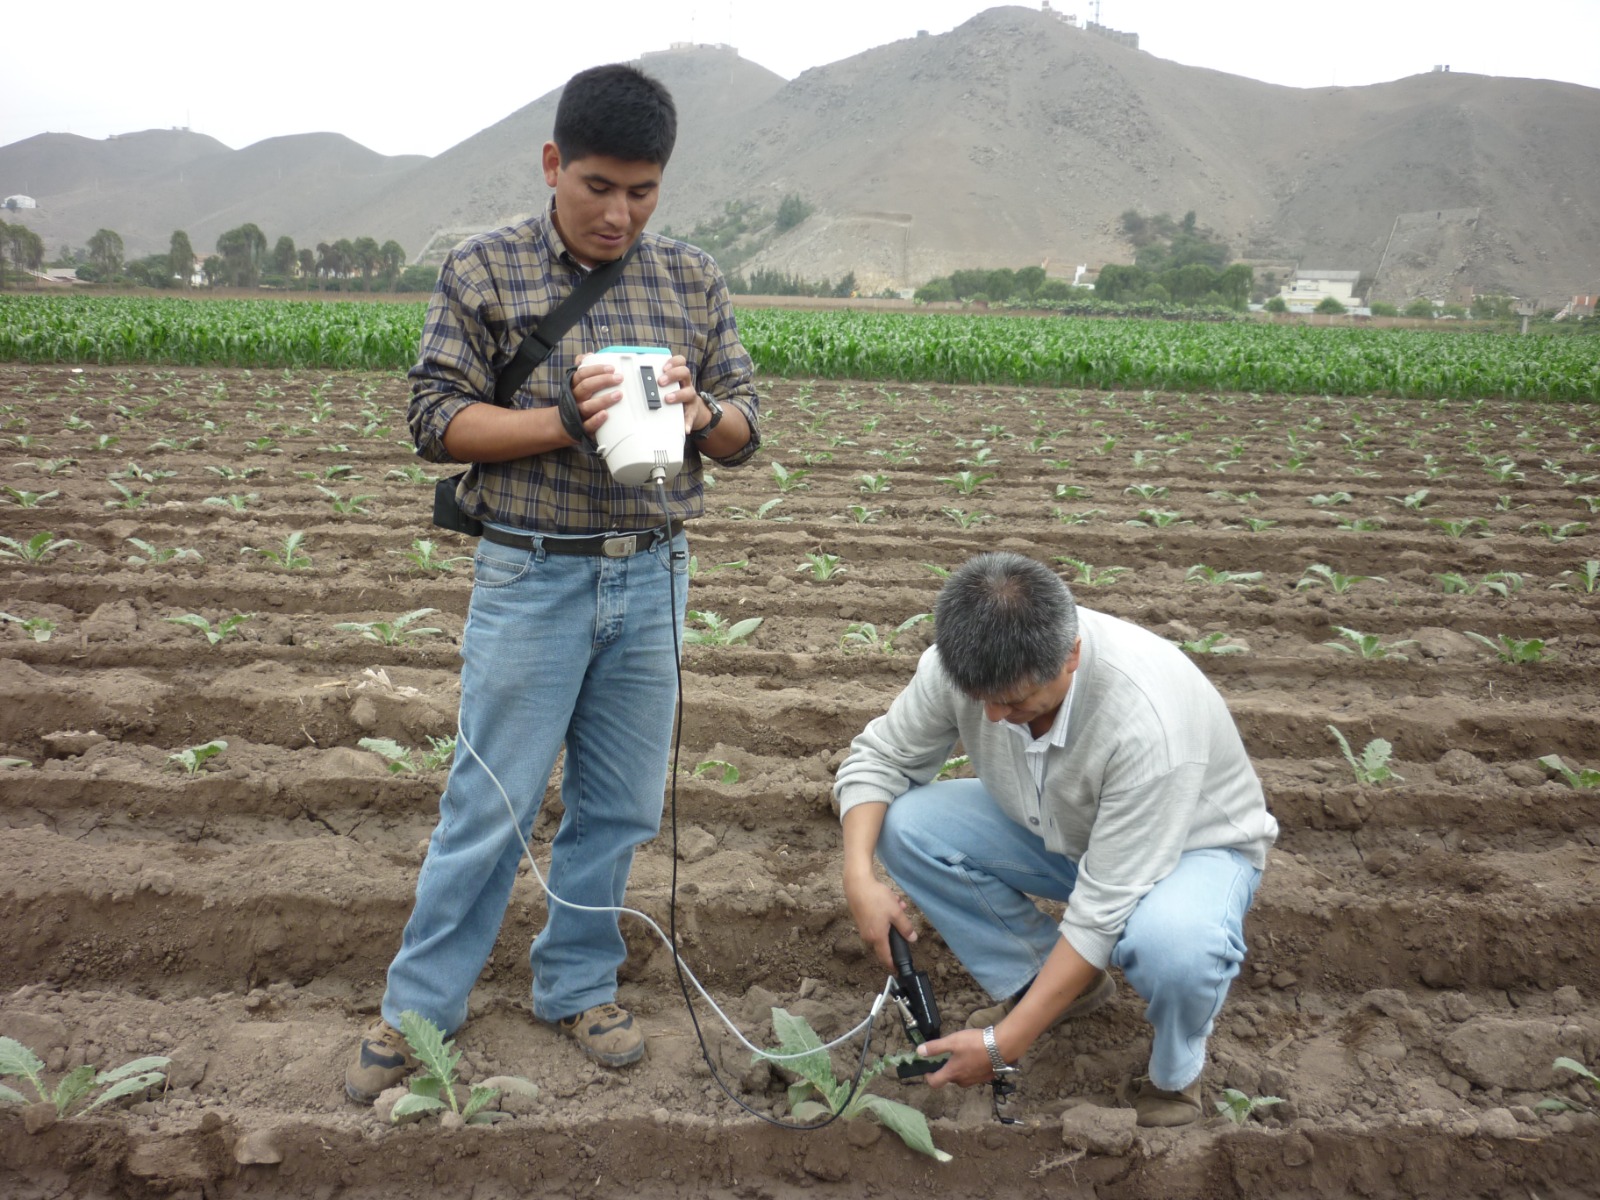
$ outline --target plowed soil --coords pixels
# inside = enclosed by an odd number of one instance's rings
[[[1078,601],[1202,647],[1212,633],[1245,652],[1194,655],[1229,700],[1283,830],[1247,928],[1251,954],[1217,1027],[1207,1085],[1282,1098],[1238,1128],[1219,1115],[1180,1131],[1136,1130],[1120,1096],[1149,1051],[1140,1002],[1125,985],[1109,1007],[1042,1040],[1025,1062],[1015,1128],[995,1122],[987,1092],[872,1084],[926,1112],[951,1164],[938,1165],[866,1121],[800,1134],[758,1123],[724,1098],[703,1062],[665,950],[638,921],[623,920],[632,951],[620,997],[649,1027],[650,1055],[625,1073],[600,1070],[529,1016],[527,950],[545,903],[525,870],[459,1041],[468,1078],[523,1074],[543,1090],[495,1127],[394,1126],[343,1099],[342,1069],[380,997],[445,777],[419,754],[455,731],[458,640],[470,592],[469,561],[426,572],[407,555],[425,538],[441,557],[471,554],[471,542],[429,528],[431,478],[406,480],[405,380],[392,375],[0,367],[4,537],[69,539],[42,561],[1,560],[0,711],[0,894],[0,1031],[36,1049],[51,1072],[169,1054],[167,1089],[83,1119],[0,1110],[0,1193],[13,1197],[800,1196],[1581,1197],[1600,1189],[1600,1098],[1553,1061],[1564,1056],[1600,1067],[1600,792],[1575,790],[1536,760],[1600,768],[1600,611],[1580,572],[1600,551],[1585,498],[1600,491],[1600,419],[1592,407],[1253,396],[1176,396],[775,381],[766,386],[766,448],[747,468],[719,471],[692,536],[691,610],[763,622],[743,644],[687,646],[677,795],[678,929],[686,960],[754,1041],[771,1045],[770,1007],[783,1005],[830,1038],[862,1020],[884,976],[862,951],[842,899],[830,777],[849,741],[907,682],[932,626],[904,621],[931,610],[942,569],[995,546],[1080,560]],[[736,1044],[701,1003],[699,1018],[726,1085],[763,1113],[786,1115],[785,1080]],[[918,951],[951,1024],[984,999],[931,934]],[[631,901],[666,924],[673,862],[668,830],[636,862]],[[1359,785],[1327,726],[1361,748],[1387,738],[1400,780]],[[388,644],[339,623],[385,623],[424,607],[437,632]],[[1507,663],[1468,634],[1544,641],[1541,662]],[[251,615],[217,643],[171,617]],[[171,756],[215,738],[228,747],[191,776]],[[291,571],[263,554],[299,531],[309,564]],[[389,738],[418,752],[397,772],[360,739]],[[560,810],[552,787],[533,847],[544,855]],[[132,540],[197,553],[155,564]],[[1359,654],[1360,633],[1390,648],[1382,659]],[[1195,565],[1255,578],[1189,579]],[[885,1015],[874,1043],[903,1047]],[[1446,572],[1479,586],[1448,593]]]

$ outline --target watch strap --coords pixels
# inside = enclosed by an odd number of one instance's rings
[[[711,413],[711,417],[707,424],[700,429],[691,431],[689,435],[691,441],[698,443],[704,441],[722,420],[724,409],[713,397],[702,395],[702,401]]]
[[[997,1044],[994,1026],[990,1025],[985,1028],[982,1033],[983,1043],[988,1054],[991,1067],[996,1076],[1015,1073],[1017,1069],[1005,1061],[1000,1052]]]

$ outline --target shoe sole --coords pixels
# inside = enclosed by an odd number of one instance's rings
[[[573,1039],[580,1049],[587,1055],[602,1065],[608,1067],[619,1067],[628,1066],[638,1062],[644,1057],[646,1048],[643,1042],[631,1050],[618,1053],[605,1053],[584,1045]]]

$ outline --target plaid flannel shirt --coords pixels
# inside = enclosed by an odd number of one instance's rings
[[[541,216],[464,241],[447,258],[427,311],[418,364],[408,373],[413,389],[407,417],[419,456],[430,462],[455,462],[442,443],[448,422],[468,404],[492,400],[495,380],[530,330],[577,286],[583,271],[567,251],[553,222],[553,203]],[[745,415],[752,438],[733,455],[715,460],[730,468],[747,460],[759,446],[758,407],[751,359],[740,342],[725,282],[712,258],[697,247],[644,231],[637,251],[619,279],[568,332],[512,399],[513,408],[555,407],[562,379],[579,356],[612,345],[662,346],[685,356],[696,388]],[[464,513],[482,520],[542,533],[579,534],[640,531],[662,523],[653,488],[617,484],[598,455],[572,446],[503,463],[472,463],[456,493]],[[703,514],[701,453],[690,440],[682,473],[668,483],[669,506],[675,519],[689,519]]]

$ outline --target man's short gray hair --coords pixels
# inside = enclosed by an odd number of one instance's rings
[[[1078,638],[1076,605],[1068,585],[1048,567],[1019,553],[991,552],[974,556],[950,575],[940,592],[935,607],[936,641],[940,657],[955,686],[973,698],[998,697],[1020,685],[1039,685],[1059,675]]]

